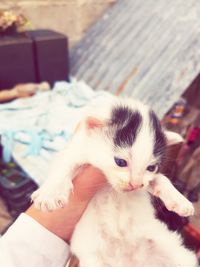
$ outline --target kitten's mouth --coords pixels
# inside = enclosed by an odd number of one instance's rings
[[[126,192],[134,191],[135,189],[128,188],[124,188],[123,191]]]

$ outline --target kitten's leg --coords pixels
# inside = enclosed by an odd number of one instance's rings
[[[75,168],[77,167],[77,163],[80,163],[80,154],[73,150],[71,145],[70,145],[62,151],[57,154],[49,171],[49,175],[43,185],[37,190],[33,193],[31,197],[33,201],[35,206],[43,211],[49,211],[64,207],[62,206],[67,203],[68,199],[70,193],[73,188],[72,180],[75,174]],[[76,150],[76,148],[73,149]]]
[[[181,216],[186,216],[184,217],[190,216],[194,214],[194,208],[191,202],[184,196],[175,188],[167,177],[161,174],[157,174],[155,179],[149,183],[149,192],[154,195],[160,198],[164,203],[167,209],[171,211],[175,212]]]

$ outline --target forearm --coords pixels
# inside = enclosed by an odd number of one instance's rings
[[[18,95],[16,90],[12,89],[8,90],[4,90],[0,91],[0,102],[4,102],[12,100],[16,98],[17,98]]]
[[[30,267],[40,266],[41,267],[64,267],[70,255],[69,247],[67,243],[45,228],[31,217],[27,215],[22,213],[17,219],[10,227],[7,231],[0,239],[0,260],[1,266],[12,267],[21,266],[23,267],[28,265]]]
[[[104,175],[98,170],[90,166],[86,166],[81,172],[73,181],[74,189],[70,196],[67,204],[61,209],[50,212],[43,212],[36,209],[33,205],[27,210],[25,214],[21,214],[19,217],[3,236],[0,240],[0,262],[4,262],[4,266],[16,266],[16,261],[19,266],[27,266],[27,262],[30,267],[41,266],[50,267],[61,267],[65,266],[69,256],[69,247],[66,243],[70,243],[70,239],[76,225],[86,208],[89,202],[96,192],[102,188],[106,183]]]

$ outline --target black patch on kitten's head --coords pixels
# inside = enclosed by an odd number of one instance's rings
[[[150,117],[150,126],[152,130],[154,133],[154,146],[153,153],[155,157],[160,156],[162,158],[164,155],[166,151],[166,138],[163,131],[159,120],[154,111],[151,110],[149,115]]]
[[[141,126],[142,121],[142,117],[138,111],[134,111],[131,109],[125,106],[120,106],[116,107],[112,110],[110,126],[114,126],[115,131],[114,134],[114,142],[115,146],[123,147],[132,146],[135,140],[137,134]]]

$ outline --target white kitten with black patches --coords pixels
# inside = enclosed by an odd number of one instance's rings
[[[77,131],[65,149],[59,153],[57,160],[51,168],[49,177],[42,187],[32,194],[32,198],[36,206],[43,210],[52,210],[61,207],[67,202],[69,193],[73,189],[72,180],[78,167],[85,163],[89,163],[101,169],[106,175],[109,185],[104,189],[95,195],[81,219],[77,225],[71,240],[71,248],[80,260],[80,267],[192,267],[197,267],[197,261],[195,255],[184,247],[179,235],[168,231],[167,227],[155,218],[154,211],[150,200],[149,193],[158,196],[164,203],[169,210],[173,210],[182,216],[192,215],[194,211],[192,204],[176,190],[167,178],[159,172],[159,166],[163,160],[167,143],[175,143],[181,141],[180,136],[174,133],[163,131],[156,116],[147,106],[135,101],[125,99],[113,98],[110,104],[104,105],[101,110],[96,109],[83,119]]]

